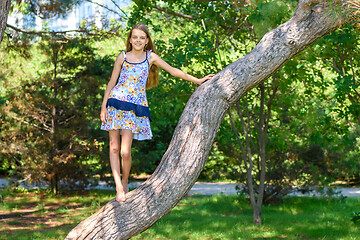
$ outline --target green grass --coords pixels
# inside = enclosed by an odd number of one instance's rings
[[[283,239],[360,239],[360,224],[356,225],[351,222],[351,215],[354,210],[360,208],[360,203],[359,199],[347,199],[344,201],[335,198],[327,199],[321,198],[297,197],[287,198],[281,205],[275,206],[263,206],[263,226],[254,226],[252,223],[252,210],[244,199],[239,199],[236,197],[227,197],[218,195],[209,197],[196,197],[185,199],[165,217],[148,230],[133,239]]]
[[[360,223],[354,224],[351,220],[353,212],[360,211],[360,199],[350,198],[343,200],[335,198],[288,197],[280,206],[263,206],[263,225],[255,227],[252,223],[252,212],[251,208],[245,199],[234,196],[227,196],[217,195],[215,196],[196,196],[185,198],[167,215],[148,230],[132,239],[180,239],[300,239],[360,239]],[[24,193],[5,191],[0,192],[3,200],[0,204],[0,239],[63,239],[76,224],[96,211],[114,196],[114,192],[106,191],[95,191],[65,194],[58,196],[52,196],[43,191],[32,191]]]

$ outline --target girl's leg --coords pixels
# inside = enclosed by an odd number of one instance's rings
[[[121,180],[120,173],[120,161],[119,157],[120,147],[120,130],[110,130],[109,132],[110,144],[110,150],[109,154],[110,162],[114,179],[115,181],[117,194],[116,195],[116,200],[122,202],[126,200],[125,194]]]
[[[122,135],[121,142],[121,149],[122,169],[122,183],[125,194],[129,191],[128,184],[128,179],[131,167],[131,160],[132,162],[131,153],[131,147],[133,138],[133,134],[131,130],[123,129],[121,131]]]

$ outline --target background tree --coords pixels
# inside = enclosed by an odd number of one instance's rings
[[[2,88],[0,92],[1,120],[1,143],[0,173],[26,179],[31,182],[39,182],[45,179],[49,180],[52,192],[57,192],[58,182],[62,181],[62,186],[68,188],[82,188],[95,180],[102,179],[107,180],[108,166],[108,160],[104,144],[106,140],[105,134],[96,127],[100,125],[98,114],[99,109],[93,106],[100,106],[105,84],[111,73],[113,62],[116,56],[113,52],[104,53],[97,44],[101,39],[106,39],[117,46],[118,36],[122,31],[121,23],[108,21],[112,22],[104,29],[98,29],[90,24],[83,21],[77,30],[65,31],[51,31],[45,30],[37,31],[22,29],[11,26],[6,30],[6,35],[2,50],[2,67],[0,74]],[[56,16],[62,16],[80,1],[64,1],[67,3],[61,6],[56,2],[49,2],[50,6],[43,6],[44,2],[16,2],[13,11],[20,11],[25,14],[36,15],[46,18]],[[77,35],[71,34],[74,32],[83,33]]]
[[[23,80],[20,86],[14,89],[5,83],[8,92],[5,110],[6,114],[1,133],[2,141],[7,146],[18,146],[15,148],[9,147],[10,153],[21,154],[21,162],[17,170],[26,176],[30,181],[41,181],[45,178],[49,181],[52,193],[57,193],[59,181],[83,183],[82,188],[87,185],[94,174],[93,165],[99,163],[93,155],[100,146],[96,139],[91,123],[92,117],[98,112],[93,107],[99,100],[101,79],[109,75],[112,63],[110,59],[99,60],[95,58],[94,49],[90,47],[87,39],[80,36],[69,40],[43,36],[42,40],[36,44],[43,54],[39,60],[37,77]]]

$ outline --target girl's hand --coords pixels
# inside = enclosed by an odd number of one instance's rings
[[[101,109],[100,118],[103,123],[106,124],[107,119],[108,115],[106,107],[104,108],[103,106]]]
[[[198,84],[200,85],[201,84],[208,80],[209,80],[216,74],[210,74],[200,79],[199,80]]]

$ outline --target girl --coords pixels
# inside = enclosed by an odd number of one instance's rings
[[[158,66],[172,74],[171,75],[199,84],[211,78],[215,74],[211,74],[199,79],[170,66],[155,53],[153,44],[148,30],[146,26],[142,24],[136,24],[129,33],[126,44],[126,52],[123,52],[117,56],[110,80],[105,91],[100,116],[102,122],[101,129],[109,131],[110,145],[110,151],[109,155],[112,171],[116,186],[116,200],[122,202],[126,200],[125,194],[129,191],[128,186],[128,179],[131,166],[131,147],[133,139],[142,140],[151,139],[152,135],[150,124],[151,119],[145,90],[157,85],[158,81]],[[119,154],[121,148],[122,172],[122,180],[120,176],[120,167]],[[122,136],[120,143],[120,135]]]

